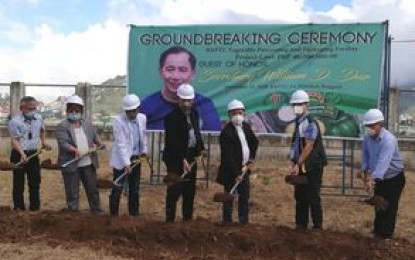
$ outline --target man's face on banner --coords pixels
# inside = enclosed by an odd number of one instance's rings
[[[160,75],[164,82],[164,86],[170,91],[176,93],[177,89],[181,84],[186,83],[190,83],[192,79],[194,74],[194,70],[193,70],[189,61],[189,55],[184,52],[179,53],[173,53],[168,55],[165,62],[163,66],[159,71]]]

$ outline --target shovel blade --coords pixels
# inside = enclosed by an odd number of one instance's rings
[[[219,202],[223,203],[231,201],[235,198],[234,197],[232,194],[225,192],[217,192],[219,193],[215,193],[214,196],[213,201],[215,202]]]
[[[113,182],[109,180],[105,179],[97,179],[97,185],[99,189],[111,189],[113,186]]]
[[[23,165],[18,165],[11,163],[8,161],[0,161],[0,170],[4,171],[8,171],[17,170],[23,169]]]
[[[385,211],[389,203],[382,196],[378,195],[375,195],[369,198],[363,199],[363,202],[369,205],[373,206],[377,209],[380,210],[378,209]]]
[[[51,159],[46,159],[42,161],[40,165],[41,167],[41,168],[54,170],[59,169],[60,169],[60,166],[57,164],[52,163]]]
[[[15,168],[13,166],[9,161],[0,161],[0,170],[5,171],[9,171]]]
[[[302,185],[307,183],[307,179],[305,175],[298,175],[290,174],[285,176],[285,182],[292,185]]]
[[[165,177],[164,175],[163,182],[167,184],[167,185],[171,185],[179,183],[184,181],[185,180],[178,175],[179,174],[173,173],[168,173]]]

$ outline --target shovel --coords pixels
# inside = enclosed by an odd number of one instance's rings
[[[143,156],[139,158],[141,159],[136,160],[131,163],[131,170],[133,169],[143,161],[141,160],[147,160],[148,163],[149,161],[149,160],[147,156]],[[124,185],[120,183],[119,183],[122,178],[126,175],[127,175],[127,171],[124,171],[122,174],[113,181],[113,184],[118,187],[122,187]]]
[[[33,155],[28,156],[26,162],[27,162],[41,153],[45,148],[42,148],[38,150],[37,149],[36,153],[32,154]],[[15,164],[11,164],[12,169],[20,168],[19,167],[19,166],[25,163],[22,159],[20,162],[19,160],[19,162]]]
[[[78,161],[95,152],[99,150],[105,149],[103,148],[106,146],[100,146],[98,147],[94,147],[92,148],[86,153],[81,156],[77,157],[66,162],[61,165],[61,168],[65,168],[71,164]]]
[[[359,202],[365,203],[369,205],[374,206],[376,211],[381,210],[385,211],[389,204],[389,203],[383,196],[374,194],[373,188],[371,185],[367,185],[367,182],[370,177],[370,173],[369,173],[365,171],[362,175],[362,173],[358,173],[357,178],[361,179],[364,183],[366,187],[367,195],[359,200]]]
[[[185,181],[185,179],[184,179],[186,176],[190,171],[185,171],[180,175],[179,175],[175,173],[169,173],[163,178],[163,182],[167,184],[167,185],[171,185],[179,183]],[[197,161],[199,158],[197,157],[189,166],[190,170],[197,162]]]
[[[292,185],[302,185],[307,183],[307,179],[306,175],[303,174],[299,175],[293,174],[289,174],[285,176],[285,182]]]
[[[369,205],[374,206],[376,211],[381,210],[385,211],[389,204],[389,203],[383,196],[374,194],[373,189],[369,188],[368,187],[367,195],[359,200],[359,202],[365,203]]]
[[[389,202],[383,197],[379,195],[372,195],[374,196],[369,196],[365,198],[360,199],[360,202],[362,202],[375,207],[376,211],[380,210],[385,211],[387,208],[389,204]]]
[[[219,202],[224,203],[230,201],[231,201],[235,198],[234,194],[238,185],[242,182],[245,175],[249,168],[246,164],[244,167],[243,165],[241,172],[243,173],[238,177],[240,177],[236,182],[232,188],[229,193],[225,192],[219,192],[214,194],[213,202]]]

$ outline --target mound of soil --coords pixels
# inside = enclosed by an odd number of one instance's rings
[[[109,255],[127,257],[139,259],[415,259],[415,246],[404,240],[396,240],[380,241],[354,233],[345,233],[330,231],[302,231],[280,226],[268,226],[257,224],[238,225],[238,224],[223,226],[202,218],[187,222],[166,223],[143,216],[132,218],[128,216],[111,217],[107,215],[93,215],[87,212],[49,211],[43,211],[35,213],[10,211],[10,208],[2,208],[0,214],[0,241],[9,243],[18,242],[29,244],[42,241],[53,247],[75,248],[86,245],[93,249],[106,251]]]

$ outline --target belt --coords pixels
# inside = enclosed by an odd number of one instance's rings
[[[39,150],[35,149],[31,149],[29,150],[25,150],[23,151],[27,154],[35,153]]]
[[[377,178],[376,177],[375,182],[382,182],[391,180],[404,174],[404,170],[403,170],[401,171],[400,171],[396,173],[395,172],[392,176],[392,174],[388,174],[387,178],[385,178],[382,180]]]

